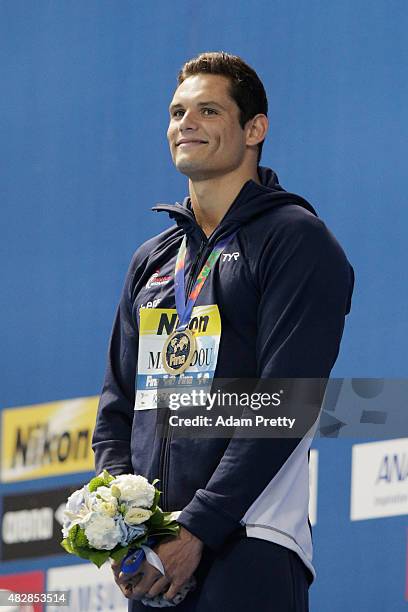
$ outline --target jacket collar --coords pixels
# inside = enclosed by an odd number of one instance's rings
[[[317,214],[313,207],[302,197],[284,190],[279,183],[276,173],[269,168],[259,167],[258,172],[261,185],[252,180],[246,182],[216,229],[208,240],[201,227],[197,223],[191,207],[190,197],[185,197],[182,203],[170,204],[158,204],[151,210],[168,212],[169,216],[174,219],[187,235],[199,241],[215,240],[232,231],[256,217],[275,207],[290,204],[295,204],[304,208],[316,216]]]

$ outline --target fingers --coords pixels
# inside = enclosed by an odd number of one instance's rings
[[[140,581],[132,585],[132,598],[138,600],[142,599],[150,590],[157,581],[163,578],[161,573],[157,569],[150,565],[147,562],[144,568],[144,573]],[[165,582],[168,584],[168,581]]]
[[[167,590],[170,584],[170,580],[165,576],[162,576],[154,582],[154,583],[150,589],[145,595],[148,598],[152,598],[163,593],[166,589]]]
[[[118,586],[125,597],[129,599],[141,600],[143,597],[152,598],[163,593],[166,599],[172,600],[186,582],[161,575],[158,570],[145,561],[144,561],[135,574],[124,573],[121,569],[121,563],[111,562],[111,565],[115,581]]]
[[[113,572],[115,579],[118,577],[121,570],[121,564],[113,561],[111,563],[111,568]]]
[[[165,599],[172,600],[183,587],[186,583],[188,581],[175,581],[171,582],[170,587],[164,594]]]
[[[131,577],[124,577],[121,579],[115,580],[123,595],[129,599],[133,597],[133,590],[140,581],[142,576],[139,575]]]
[[[116,583],[124,596],[129,599],[131,599],[133,595],[133,589],[135,585],[134,581],[135,577],[131,578],[127,578],[127,582],[116,580]]]
[[[128,582],[127,584],[122,583],[118,583],[118,585],[123,595],[128,599],[132,599],[133,591],[133,586],[132,582]]]
[[[138,569],[137,573],[133,575],[122,572],[120,563],[111,562],[111,566],[115,581],[124,596],[128,598],[132,598],[133,592],[133,588],[142,580],[143,576],[142,566]]]

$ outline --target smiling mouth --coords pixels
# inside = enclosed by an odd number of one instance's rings
[[[176,147],[186,147],[195,146],[203,144],[207,144],[207,141],[195,140],[189,140],[187,141],[182,141],[178,143],[176,143]]]

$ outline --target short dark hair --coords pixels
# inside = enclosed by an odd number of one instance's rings
[[[243,129],[248,120],[259,114],[268,115],[268,103],[266,93],[263,84],[255,71],[239,57],[223,52],[205,52],[186,62],[182,67],[178,75],[178,82],[179,86],[188,77],[203,73],[225,76],[230,80],[230,94],[240,110],[239,122]],[[263,141],[258,144],[258,164],[261,157]]]

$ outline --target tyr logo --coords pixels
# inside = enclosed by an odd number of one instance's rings
[[[238,258],[240,254],[239,252],[235,252],[230,254],[226,253],[223,254],[223,258],[222,260],[223,262],[227,261],[231,261],[233,259],[236,261]]]

